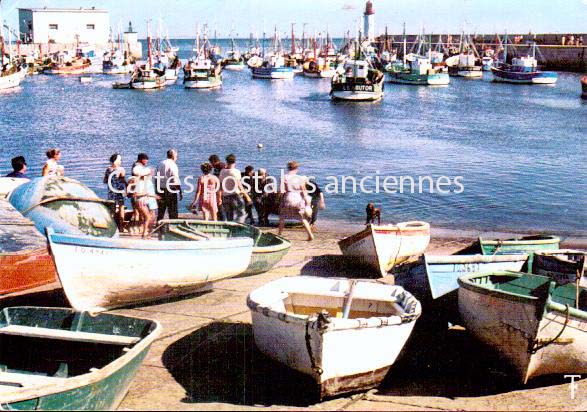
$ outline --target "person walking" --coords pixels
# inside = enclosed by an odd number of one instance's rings
[[[226,157],[226,168],[220,172],[221,194],[221,199],[225,220],[240,223],[244,223],[245,217],[245,202],[251,203],[250,197],[244,189],[241,180],[242,177],[240,172],[236,167],[236,157],[233,153]]]
[[[103,183],[107,185],[108,191],[108,200],[113,202],[112,214],[120,232],[124,231],[125,211],[125,197],[127,184],[125,174],[125,169],[121,166],[122,162],[122,159],[120,155],[116,153],[110,157],[110,166],[108,166],[105,172]]]
[[[11,178],[23,178],[28,179],[27,174],[26,176],[27,166],[24,156],[18,156],[11,159],[11,164],[13,171],[5,176]]]
[[[54,148],[47,150],[46,155],[48,159],[42,169],[42,176],[64,176],[64,168],[58,163],[61,158],[61,152],[59,149]]]
[[[177,163],[178,155],[176,149],[169,149],[167,152],[167,159],[161,162],[158,166],[156,173],[156,191],[160,198],[158,202],[158,210],[157,221],[164,219],[166,210],[168,211],[169,219],[178,219],[178,201],[182,200],[183,196]]]
[[[299,164],[295,161],[291,161],[287,163],[288,172],[283,178],[280,184],[280,191],[282,195],[279,212],[279,225],[278,234],[281,235],[285,226],[285,219],[293,219],[301,221],[308,235],[307,241],[313,240],[314,238],[308,219],[312,212],[307,209],[311,207],[311,201],[306,188],[307,182],[307,178],[298,174]]]
[[[259,226],[268,226],[269,224],[268,216],[269,216],[267,203],[268,195],[265,190],[267,183],[267,171],[263,168],[259,168],[253,179],[251,195],[252,197],[253,204],[257,213]]]
[[[156,194],[152,179],[152,170],[148,166],[149,158],[146,153],[141,153],[137,156],[137,160],[132,167],[133,182],[134,190],[129,191],[134,202],[133,206],[138,213],[138,217],[143,225],[143,237],[147,237],[149,230],[154,219],[153,218],[154,211],[158,209],[158,197]],[[128,185],[131,186],[130,180]]]
[[[196,210],[201,210],[205,220],[217,221],[218,208],[222,203],[220,192],[220,180],[213,174],[211,174],[213,167],[210,163],[207,162],[201,165],[201,170],[203,174],[198,178],[196,194],[194,200],[191,205],[190,209]]]

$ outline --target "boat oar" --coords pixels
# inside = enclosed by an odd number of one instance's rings
[[[356,280],[352,280],[351,279],[350,284],[349,292],[346,298],[343,309],[343,317],[344,319],[348,319],[353,298],[355,287],[357,282]]]
[[[585,269],[585,255],[583,255],[579,261],[577,265],[576,274],[576,309],[579,309],[580,287],[580,282]]]

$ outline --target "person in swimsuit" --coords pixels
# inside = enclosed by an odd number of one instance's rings
[[[315,239],[308,221],[308,212],[307,207],[311,208],[311,200],[306,190],[307,180],[305,176],[298,175],[299,164],[294,161],[290,161],[287,166],[288,171],[280,185],[280,191],[282,195],[279,211],[279,225],[278,234],[281,235],[284,228],[286,219],[293,219],[301,221],[308,235],[307,241]]]
[[[203,212],[204,220],[209,221],[207,220],[217,221],[218,209],[222,202],[219,190],[220,186],[220,180],[213,173],[212,175],[213,165],[207,162],[201,165],[201,170],[203,174],[198,180],[196,194],[190,208],[193,210],[200,210]]]

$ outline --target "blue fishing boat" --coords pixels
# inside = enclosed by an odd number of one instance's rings
[[[23,215],[32,220],[38,230],[44,234],[47,227],[52,227],[57,233],[84,234],[95,236],[111,237],[117,234],[117,227],[109,208],[110,202],[99,198],[94,192],[78,181],[60,176],[49,176],[36,178],[21,185],[12,191],[8,198],[9,202]]]
[[[504,45],[504,61],[491,68],[494,82],[501,82],[523,84],[555,84],[558,78],[557,73],[549,71],[540,71],[535,57],[536,53],[536,44],[532,43],[532,53],[522,57],[512,59],[511,64],[507,64],[507,35]]]
[[[259,67],[255,67],[251,68],[253,78],[268,79],[291,79],[294,75],[293,67],[278,66],[276,62],[275,64],[268,64],[267,66]]]

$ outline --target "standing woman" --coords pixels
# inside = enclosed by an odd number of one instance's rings
[[[218,207],[222,204],[219,188],[220,190],[220,182],[217,176],[211,173],[213,169],[213,165],[207,162],[201,165],[201,170],[203,174],[198,180],[195,198],[190,208],[196,210],[200,209],[203,213],[205,220],[217,221]]]
[[[42,169],[42,176],[64,176],[64,170],[63,166],[59,165],[58,163],[61,157],[61,151],[56,148],[52,148],[47,151],[46,155],[48,159]]]
[[[307,219],[307,209],[311,204],[311,200],[308,195],[306,187],[307,181],[307,177],[298,175],[299,164],[294,161],[290,161],[287,165],[288,171],[281,183],[280,187],[280,191],[283,195],[280,202],[279,219],[279,227],[278,234],[281,235],[285,225],[285,219],[295,219],[301,221],[308,235],[307,241],[314,240],[310,225]]]
[[[106,170],[104,177],[103,183],[107,185],[108,189],[108,200],[114,201],[114,207],[113,214],[119,230],[121,233],[124,229],[125,207],[125,202],[126,188],[127,184],[125,174],[125,169],[121,166],[122,160],[120,154],[113,154],[110,158],[110,165]]]
[[[150,226],[154,220],[152,212],[149,208],[149,202],[156,198],[156,196],[150,193],[147,180],[143,177],[133,176],[129,180],[127,190],[128,194],[134,199],[134,206],[138,212],[142,226],[142,238],[144,239],[149,236]]]

